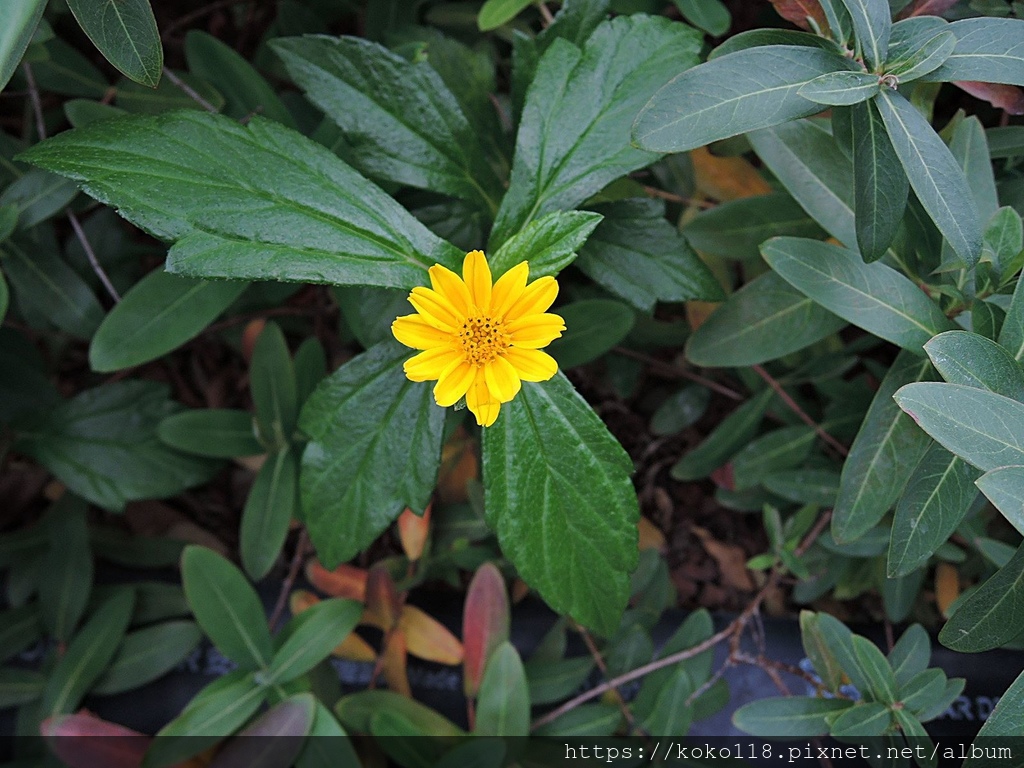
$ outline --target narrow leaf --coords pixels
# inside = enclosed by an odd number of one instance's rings
[[[1024,369],[1004,347],[980,335],[965,331],[949,331],[935,337],[925,345],[925,350],[935,367],[947,382],[983,389],[1024,403]]]
[[[179,665],[196,647],[202,639],[202,633],[193,621],[178,620],[164,622],[127,633],[109,667],[96,684],[93,693],[100,695],[112,695],[138,688],[161,677]]]
[[[250,491],[243,510],[240,532],[240,554],[244,569],[251,579],[258,580],[267,575],[276,561],[287,536],[291,521],[298,511],[298,460],[294,451],[288,447],[269,456],[262,466]]]
[[[947,647],[959,652],[978,652],[993,649],[1014,639],[1024,630],[1024,554],[1023,545],[1008,563],[967,597],[958,603],[953,615],[940,631],[939,640]]]
[[[1018,532],[1024,533],[1024,466],[1006,466],[989,471],[975,481],[977,486]]]
[[[975,81],[1024,85],[1024,19],[982,17],[959,20],[946,27],[956,38],[956,46],[943,65],[929,74],[928,79],[938,81]]]
[[[162,442],[180,451],[213,458],[229,458],[260,455],[266,451],[256,438],[253,415],[246,411],[223,409],[198,409],[186,411],[169,416],[160,422],[157,431]]]
[[[733,725],[751,735],[776,737],[783,736],[809,737],[826,735],[829,731],[825,716],[833,714],[852,706],[852,701],[837,699],[826,699],[798,696],[787,696],[762,699],[742,706],[733,715]]]
[[[278,646],[267,674],[267,681],[276,684],[286,683],[304,674],[326,658],[351,632],[359,621],[363,609],[361,604],[353,600],[331,599],[322,601],[290,620],[277,640]]]
[[[463,677],[463,689],[467,697],[472,698],[477,694],[486,664],[496,648],[508,639],[510,619],[509,603],[504,580],[496,566],[491,563],[484,563],[477,570],[469,586],[464,607],[462,635],[464,646]]]
[[[129,78],[149,87],[155,87],[160,79],[163,63],[163,51],[155,19],[148,0],[68,0],[68,6],[83,29],[107,60]]]
[[[890,6],[886,0],[842,0],[850,15],[855,36],[869,68],[877,71],[886,61],[892,24]]]
[[[819,104],[834,106],[847,106],[860,103],[873,97],[879,90],[879,77],[870,73],[854,71],[839,71],[822,74],[798,88],[798,95]]]
[[[6,86],[31,41],[46,5],[46,0],[14,0],[5,6],[5,23],[0,30],[0,92]]]
[[[529,735],[530,713],[529,691],[523,664],[516,650],[509,642],[505,641],[497,647],[487,663],[481,683],[476,711],[476,723],[474,733],[479,736],[499,736],[503,737],[524,736]]]
[[[858,247],[865,261],[871,262],[881,258],[887,251],[896,235],[905,211],[909,189],[909,184],[874,102],[854,106],[852,111],[853,153],[855,196],[855,218]]]

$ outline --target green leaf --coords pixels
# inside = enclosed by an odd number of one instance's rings
[[[77,128],[96,122],[124,115],[126,111],[111,105],[85,99],[72,99],[64,102],[64,113],[72,127]]]
[[[984,744],[984,739],[988,738],[1017,736],[1020,732],[1020,726],[1021,718],[1024,713],[1024,673],[1021,673],[1000,698],[995,707],[977,734],[976,739],[980,744]],[[986,761],[971,757],[964,764],[964,768],[994,768],[996,761]]]
[[[1006,466],[989,471],[975,481],[977,486],[1018,532],[1024,533],[1024,466]]]
[[[628,574],[637,563],[636,535],[637,499],[628,475],[634,470],[629,457],[561,372],[543,385],[525,385],[518,397],[503,407],[496,424],[484,431],[482,445],[484,475],[487,479],[485,507],[489,524],[496,530],[503,551],[526,582],[535,588],[555,611],[567,613],[580,623],[608,636],[617,626],[629,594]],[[548,544],[560,541],[557,551]]]
[[[86,503],[71,494],[66,494],[46,515],[46,526],[49,543],[39,580],[39,596],[42,619],[50,635],[59,642],[65,643],[70,640],[86,608],[93,585],[93,560],[86,519]]]
[[[489,31],[497,28],[511,21],[533,2],[530,0],[486,0],[480,10],[477,19],[477,24],[480,31]]]
[[[651,418],[650,427],[652,434],[659,436],[674,435],[697,422],[707,410],[711,397],[711,391],[705,387],[698,384],[692,384],[681,388],[662,402]]]
[[[827,72],[802,85],[798,90],[799,96],[819,104],[835,106],[846,106],[858,104],[873,97],[879,90],[879,77],[870,73],[855,71]]]
[[[134,285],[101,323],[92,340],[89,351],[90,366],[97,372],[110,372],[139,365],[165,355],[196,336],[219,315],[248,287],[248,283],[237,281],[205,281],[169,274],[158,268]]]
[[[887,251],[898,231],[906,206],[909,189],[909,182],[899,163],[899,159],[889,139],[880,116],[872,101],[852,108],[853,158],[855,194],[855,219],[858,247],[865,261],[871,262],[881,258]]]
[[[304,403],[327,374],[327,357],[323,346],[317,338],[311,336],[301,343],[294,356],[294,363],[298,401],[300,404]]]
[[[789,29],[767,28],[747,30],[730,36],[709,52],[708,61],[743,50],[771,45],[800,46],[818,48],[841,56],[842,50],[833,40],[811,33]]]
[[[929,15],[915,15],[898,21],[892,25],[885,71],[890,72],[901,71],[906,61],[915,56],[937,35],[948,29],[948,22],[941,17]]]
[[[945,63],[956,47],[957,42],[956,37],[953,33],[946,31],[941,31],[928,39],[904,58],[894,61],[890,58],[886,65],[887,72],[895,75],[903,82],[909,82],[924,77]]]
[[[67,0],[67,4],[84,31],[108,61],[116,68],[134,81],[150,87],[155,87],[159,81],[163,65],[163,51],[155,19],[148,0]]]
[[[298,510],[298,482],[299,462],[292,449],[285,447],[267,457],[260,469],[248,496],[243,510],[240,531],[240,557],[246,573],[254,580],[262,579],[272,568],[287,537],[290,522]]]
[[[888,655],[889,664],[893,669],[897,684],[901,689],[909,684],[911,680],[927,668],[931,657],[931,639],[926,630],[919,624],[913,624],[905,630]]]
[[[2,323],[6,315],[9,304],[9,291],[6,279],[0,270],[0,323]]]
[[[802,644],[806,654],[826,689],[833,692],[838,692],[845,679],[843,670],[820,627],[818,615],[808,610],[802,610],[799,616]]]
[[[145,115],[158,115],[176,110],[185,110],[203,113],[208,109],[170,79],[162,79],[156,88],[138,84],[122,77],[117,83],[115,104],[117,108],[126,112]],[[173,74],[212,108],[219,111],[224,104],[224,98],[212,85],[196,75],[175,70]]]
[[[42,674],[35,671],[17,668],[0,668],[0,710],[15,707],[36,701],[41,697],[46,686],[47,678]]]
[[[892,527],[888,558],[888,578],[904,577],[926,563],[928,559],[953,533],[967,514],[978,493],[974,484],[981,472],[934,443],[915,469],[896,508]]]
[[[906,709],[915,714],[930,708],[942,695],[945,691],[947,680],[945,672],[940,669],[928,669],[923,671],[901,687],[899,696]]]
[[[774,272],[768,272],[749,282],[716,309],[688,340],[686,347],[686,357],[696,365],[715,367],[739,367],[757,364],[781,357],[809,346],[845,327],[845,322],[790,285]]]
[[[338,723],[331,711],[323,703],[317,702],[314,722],[302,752],[296,763],[296,768],[332,768],[337,765],[360,766],[359,759],[346,732]]]
[[[530,734],[530,699],[525,670],[519,655],[511,643],[505,641],[496,648],[487,662],[478,694],[474,734],[478,736],[524,737]]]
[[[780,470],[796,466],[808,456],[816,438],[816,433],[811,427],[800,425],[778,429],[767,433],[750,442],[738,453],[732,459],[736,490],[744,490],[758,486],[768,476]]]
[[[678,152],[690,150],[732,136],[776,125],[820,112],[820,105],[801,96],[798,92],[803,85],[826,73],[853,69],[851,62],[838,54],[812,47],[785,45],[767,45],[728,54],[681,73],[654,95],[639,114],[633,127],[633,140],[642,148],[659,152]]]
[[[870,692],[877,701],[891,705],[897,701],[897,690],[893,671],[885,657],[875,644],[866,638],[855,634],[852,639],[853,647],[861,669],[867,678],[870,688]]]
[[[660,687],[647,715],[642,722],[644,729],[653,734],[669,736],[686,736],[693,719],[693,706],[689,700],[695,691],[695,684],[684,666],[678,666],[670,670],[666,680]]]
[[[877,70],[886,62],[892,25],[890,5],[886,0],[841,0],[849,13],[858,47],[863,54],[865,62],[870,69]]]
[[[957,37],[956,46],[943,65],[929,74],[928,79],[935,81],[978,81],[990,83],[1024,84],[1024,19],[983,18],[962,19],[949,25],[948,30]]]
[[[575,259],[579,250],[603,218],[600,214],[586,211],[556,211],[529,223],[524,229],[507,240],[489,261],[492,273],[496,279],[524,260],[529,262],[531,279],[549,275],[555,275]]]
[[[299,407],[294,367],[284,335],[277,323],[267,323],[254,345],[249,375],[251,392],[256,413],[255,415],[261,438],[281,451],[289,445],[296,425]]]
[[[197,409],[182,412],[167,417],[159,423],[157,430],[160,440],[171,447],[183,452],[213,458],[231,458],[264,454],[265,449],[256,438],[253,415],[246,411],[223,409]]]
[[[89,195],[118,209],[124,217],[159,238],[178,241],[168,255],[168,271],[189,276],[372,285],[407,288],[426,283],[426,269],[438,262],[455,268],[462,254],[427,230],[389,196],[349,168],[332,153],[284,127],[258,117],[243,126],[223,116],[185,111],[153,117],[124,117],[65,132],[33,147],[23,159],[77,180]],[[203,150],[182,152],[181,145]]]
[[[764,487],[777,495],[800,504],[812,504],[818,507],[833,507],[837,497],[840,473],[832,470],[795,469],[775,472],[762,479]]]
[[[277,640],[278,647],[266,676],[267,684],[282,684],[298,678],[328,657],[333,649],[354,629],[362,614],[363,608],[361,603],[353,600],[329,599],[318,603],[291,619]]]
[[[370,731],[370,722],[374,714],[384,710],[391,710],[412,725],[420,734],[449,739],[462,737],[466,734],[457,726],[436,711],[417,701],[391,691],[377,690],[364,690],[341,698],[335,706],[335,711],[341,724],[351,731],[366,733]]]
[[[621,302],[608,299],[585,299],[558,308],[558,313],[565,321],[567,329],[562,336],[551,343],[547,350],[558,362],[561,369],[569,369],[595,360],[613,348],[625,338],[633,327],[635,316],[633,311]]]
[[[272,643],[262,605],[256,593],[238,568],[211,550],[197,545],[186,546],[182,558],[182,580],[189,605],[199,624],[219,650],[238,664],[243,669],[267,668],[272,658]]]
[[[602,214],[604,218],[582,248],[576,266],[593,280],[641,311],[650,311],[657,301],[678,302],[699,299],[714,301],[723,298],[721,287],[708,268],[691,250],[676,228],[665,219],[665,207],[662,201],[644,199],[632,199],[595,206],[595,210]]]
[[[556,39],[541,58],[522,112],[509,188],[504,197],[489,241],[492,252],[530,221],[552,211],[573,208],[615,180],[632,171],[650,164],[658,155],[635,148],[629,141],[630,124],[642,105],[675,74],[696,64],[701,37],[695,30],[661,17],[621,16],[599,25],[581,49],[564,39]]]
[[[134,593],[130,588],[120,591],[97,609],[81,630],[70,642],[65,653],[50,672],[40,709],[41,719],[75,711],[85,695],[101,676],[115,655],[130,621],[134,602]]]
[[[0,661],[4,661],[25,649],[40,638],[43,633],[39,607],[36,603],[8,609],[0,613]]]
[[[191,71],[215,87],[225,98],[224,114],[237,119],[245,119],[255,114],[259,114],[291,128],[296,127],[293,117],[272,87],[249,62],[232,48],[211,35],[199,30],[192,29],[185,36],[185,56]]]
[[[788,193],[773,193],[727,201],[700,213],[683,225],[682,232],[693,247],[701,252],[727,258],[747,260],[760,258],[759,248],[762,242],[774,236],[787,235],[819,239],[824,237],[824,232]]]
[[[831,724],[829,732],[832,737],[865,737],[882,736],[890,725],[892,721],[892,713],[887,705],[877,702],[859,703],[843,711]]]
[[[703,442],[682,457],[671,469],[671,476],[677,480],[686,481],[701,479],[723,464],[754,437],[762,420],[767,406],[773,395],[772,390],[765,390],[743,404],[719,423]]]
[[[1014,259],[1024,248],[1024,225],[1019,214],[1012,207],[1006,206],[999,209],[988,222],[984,234],[985,249],[990,250],[995,263],[1005,274],[1006,270],[1012,263]],[[978,308],[976,304],[972,309]]]
[[[563,700],[579,689],[594,668],[594,661],[588,655],[574,658],[547,660],[531,660],[525,665],[531,702],[534,706],[554,703]]]
[[[721,37],[727,32],[731,24],[731,16],[727,7],[719,0],[672,0],[686,21],[704,31],[713,37]]]
[[[271,46],[283,61],[292,79],[304,90],[308,98],[340,126],[352,151],[347,155],[358,170],[369,176],[447,194],[478,204],[492,215],[497,210],[502,184],[490,164],[476,132],[464,114],[459,103],[435,69],[426,60],[412,62],[374,42],[354,37],[309,37],[276,39]]]
[[[110,383],[85,391],[49,410],[31,434],[24,437],[19,444],[20,449],[33,456],[78,495],[106,509],[120,511],[131,500],[169,497],[209,479],[218,468],[216,464],[180,453],[161,443],[157,436],[157,427],[162,419],[178,411],[179,407],[168,399],[168,386],[151,381],[132,380]]]
[[[1024,401],[1024,369],[1004,347],[980,335],[965,331],[950,331],[934,337],[924,348],[935,367],[947,382],[983,389],[1020,401]]]
[[[838,699],[826,699],[798,696],[786,696],[761,699],[742,706],[733,715],[732,722],[738,728],[752,735],[778,737],[785,736],[808,737],[827,735],[828,731],[827,715],[839,712],[853,705],[851,701]]]
[[[779,237],[766,242],[762,248],[762,254],[771,267],[788,282],[825,308],[856,325],[913,352],[918,352],[932,336],[955,327],[936,304],[905,276],[882,263],[866,263],[854,252],[838,246],[807,239]]]
[[[622,714],[618,707],[610,704],[597,703],[599,704],[584,704],[566,712],[552,721],[541,726],[533,731],[536,736],[567,737],[612,736],[622,719]]]
[[[14,0],[5,5],[5,23],[0,30],[0,92],[5,87],[19,64],[31,41],[46,5],[46,0]]]
[[[1024,628],[1024,544],[1014,554],[1010,562],[975,590],[958,602],[954,613],[940,631],[939,638],[943,645],[955,651],[973,653],[997,648],[1018,636]]]
[[[905,384],[922,380],[932,375],[930,362],[903,350],[897,357],[879,386],[844,464],[840,482],[840,490],[833,512],[831,531],[837,542],[853,542],[876,525],[901,495],[917,465],[928,449],[930,440],[897,405],[892,398],[894,393]]]
[[[969,266],[974,266],[980,257],[982,245],[982,233],[978,210],[963,172],[953,155],[917,109],[895,91],[884,90],[874,101],[880,113],[891,141],[910,183],[922,205],[959,258]]]
[[[27,229],[53,216],[65,208],[78,193],[74,184],[58,175],[36,169],[31,169],[5,189],[0,196],[0,206],[12,206],[18,214],[18,229]]]
[[[408,381],[401,367],[412,351],[389,340],[354,358],[321,383],[302,409],[299,426],[311,439],[303,454],[300,487],[304,517],[321,561],[328,569],[351,558],[371,543],[406,507],[422,512],[434,490],[439,463],[445,411],[434,404],[429,384]]]
[[[1018,279],[1010,305],[998,337],[998,343],[1009,351],[1018,362],[1024,363],[1024,279]]]
[[[33,74],[41,91],[52,91],[65,95],[102,100],[110,86],[106,78],[89,60],[70,45],[56,37],[44,44],[48,59],[33,64]]]
[[[179,665],[201,641],[203,635],[193,621],[178,620],[164,622],[127,633],[109,667],[93,688],[93,693],[100,695],[114,695],[138,688],[161,677]]]
[[[905,385],[894,396],[896,401],[925,431],[946,448],[975,466],[986,471],[1007,465],[1024,465],[1024,404],[985,390],[945,383],[919,383]]]

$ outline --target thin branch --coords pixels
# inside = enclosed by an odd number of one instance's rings
[[[40,140],[46,139],[47,135],[40,96],[36,81],[30,63],[24,62],[23,68],[29,88],[29,94],[34,114],[38,136]]]
[[[593,640],[589,632],[583,627],[577,627],[590,653],[599,669],[607,681],[608,678],[608,669],[604,659]],[[628,705],[622,697],[619,691],[615,689],[616,697],[615,695],[616,702],[621,712],[626,720],[631,732],[638,731],[642,735],[648,735],[641,726],[637,723],[633,714]]]
[[[663,375],[673,378],[684,378],[698,383],[733,400],[742,401],[746,398],[741,394],[721,384],[682,367],[659,360],[643,353],[619,346],[611,350],[618,354],[638,360],[647,364],[650,368]]]
[[[75,213],[69,209],[66,213],[68,219],[81,245],[94,272],[115,303],[121,302],[121,297],[98,260],[94,251]]]
[[[178,88],[207,111],[216,114],[220,111],[211,104],[183,80],[165,66],[162,73]]]
[[[303,561],[307,552],[309,540],[306,530],[303,526],[299,536],[287,576],[281,587],[279,595],[269,620],[269,625],[272,631],[279,622],[282,615],[290,593],[296,580]]]
[[[753,369],[776,393],[797,416],[806,424],[814,429],[817,435],[835,450],[843,457],[848,456],[849,451],[844,445],[826,431],[804,411],[798,403],[789,395],[778,381],[773,377],[760,365],[753,365]]]
[[[541,15],[544,28],[546,28],[552,24],[554,20],[554,17],[551,12],[547,7],[545,3],[541,0],[537,5]]]
[[[644,185],[644,191],[649,196],[686,205],[695,205],[699,207],[707,209],[715,207],[715,203],[710,201],[684,197],[649,185]]]
[[[161,33],[161,37],[168,37],[182,28],[187,26],[195,21],[211,14],[219,10],[250,1],[251,0],[220,0],[188,13],[174,20],[165,26]]]

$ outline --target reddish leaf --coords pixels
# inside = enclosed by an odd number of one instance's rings
[[[406,638],[404,633],[400,628],[395,630],[387,637],[387,644],[383,650],[381,658],[381,669],[389,688],[393,691],[411,699],[411,690],[408,679],[407,670],[407,655]]]
[[[340,644],[331,653],[336,657],[353,661],[372,663],[376,661],[377,654],[373,647],[355,632],[350,632]]]
[[[496,648],[509,637],[510,611],[504,580],[499,570],[491,563],[485,563],[476,571],[468,591],[463,615],[464,675],[464,693],[471,698],[477,695],[487,660]]]
[[[404,551],[409,560],[418,561],[422,556],[428,535],[431,515],[431,505],[428,504],[422,516],[415,513],[410,508],[406,508],[397,520],[397,524],[400,540]]]
[[[388,570],[381,566],[374,566],[369,572],[366,584],[366,607],[361,622],[373,625],[385,632],[389,631],[395,626],[399,619],[401,608],[401,601],[394,583]]]
[[[457,665],[463,661],[464,651],[462,643],[445,627],[435,619],[414,606],[407,605],[402,608],[399,626],[404,633],[408,652],[420,658],[442,664]]]
[[[368,575],[367,571],[347,564],[343,564],[332,570],[327,570],[317,560],[313,559],[307,563],[306,570],[307,579],[318,590],[330,596],[365,601],[366,588]]]
[[[294,696],[281,702],[256,719],[248,726],[227,742],[211,764],[209,768],[250,768],[255,765],[268,766],[279,766],[292,765],[302,749],[305,739],[312,725],[316,708],[316,699],[309,693]],[[253,738],[249,737],[271,737],[267,738]]]
[[[295,590],[289,597],[289,610],[293,616],[301,613],[317,604],[321,601],[319,597],[308,591],[304,590]]]
[[[1013,85],[988,83],[972,81],[956,81],[954,85],[975,97],[987,101],[996,107],[1003,110],[1012,115],[1019,115],[1024,114],[1024,92],[1020,87]]]
[[[108,722],[83,711],[76,714],[54,716],[44,721],[40,726],[40,731],[52,752],[70,768],[138,768],[151,741],[150,737],[116,724]],[[99,736],[109,738],[92,738]]]
[[[828,29],[827,20],[818,0],[770,0],[778,14],[788,21],[805,30],[812,28],[806,19],[813,18],[821,30]]]
[[[735,490],[733,467],[732,463],[728,463],[714,470],[710,474],[710,478],[718,487],[728,491]]]
[[[690,155],[694,170],[696,185],[699,191],[708,196],[721,201],[729,201],[747,197],[763,195],[772,192],[772,188],[756,168],[747,160],[741,156],[714,156],[705,146],[692,151]]]

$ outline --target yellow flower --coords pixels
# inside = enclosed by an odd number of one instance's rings
[[[491,426],[498,416],[500,404],[511,401],[520,390],[522,381],[537,382],[550,379],[557,371],[557,361],[541,350],[566,329],[562,317],[546,312],[557,296],[558,284],[552,276],[541,277],[527,286],[528,262],[519,263],[493,283],[486,257],[481,251],[472,251],[465,256],[462,278],[439,264],[428,269],[432,288],[414,287],[408,299],[418,313],[397,318],[392,325],[393,336],[404,345],[423,351],[408,360],[403,369],[411,381],[437,380],[434,390],[435,401],[443,407],[454,405],[465,395],[467,405],[481,426]]]

